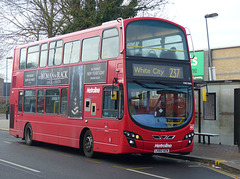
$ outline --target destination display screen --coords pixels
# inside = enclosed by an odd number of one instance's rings
[[[133,77],[150,77],[165,78],[182,79],[184,78],[183,71],[183,67],[175,66],[160,65],[142,64],[133,63],[132,66],[133,74],[132,72]]]
[[[186,82],[192,82],[191,73],[191,67],[189,62],[182,62],[184,61],[178,62],[179,61],[175,62],[170,61],[170,62],[166,61],[146,60],[132,58],[128,58],[126,62],[127,62],[126,65],[127,79],[136,80],[153,80],[152,83],[156,80],[167,80],[176,81],[181,82],[179,81]]]

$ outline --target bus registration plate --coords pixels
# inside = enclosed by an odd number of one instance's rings
[[[169,153],[169,149],[154,149],[154,153]]]

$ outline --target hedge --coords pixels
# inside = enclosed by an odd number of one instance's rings
[[[9,104],[0,104],[0,113],[4,113],[5,114],[6,113],[6,109]]]

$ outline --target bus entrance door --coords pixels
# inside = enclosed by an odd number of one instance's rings
[[[23,130],[22,126],[23,112],[23,100],[24,94],[22,90],[19,90],[18,93],[18,97],[16,98],[17,100],[16,105],[17,103],[17,107],[16,112],[17,110],[16,114],[17,112],[15,123],[15,129],[18,131],[22,131]],[[22,135],[24,134],[21,132],[19,134],[19,137],[23,137]],[[16,92],[17,94],[17,91]]]
[[[118,124],[119,124],[117,119],[112,117],[115,113],[110,110],[105,110],[106,106],[110,106],[108,107],[115,106],[111,104],[111,95],[110,97],[112,86],[108,88],[102,86],[98,86],[94,85],[94,86],[87,85],[85,86],[84,101],[84,118],[85,122],[88,122],[86,124],[91,131],[93,135],[94,143],[94,147],[96,151],[101,152],[108,152],[113,153],[117,150],[116,148],[118,132],[117,133]],[[107,90],[109,89],[110,91]]]

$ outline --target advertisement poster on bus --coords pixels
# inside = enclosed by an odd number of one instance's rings
[[[82,111],[83,105],[82,107],[83,101],[83,66],[81,65],[78,66],[74,66],[70,68],[70,74],[71,80],[70,78],[69,95],[69,105],[68,116],[72,118],[81,118],[82,116]]]
[[[69,67],[64,67],[66,68],[56,68],[39,70],[29,71],[24,72],[24,86],[39,86],[52,85],[69,84]]]

